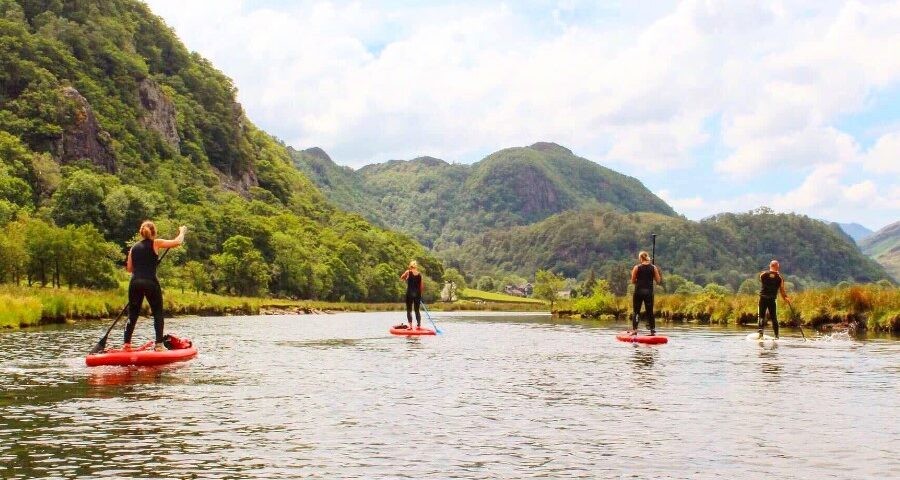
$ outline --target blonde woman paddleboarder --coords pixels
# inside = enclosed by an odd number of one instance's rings
[[[409,330],[413,328],[412,321],[412,311],[414,306],[416,321],[416,328],[421,328],[421,318],[420,309],[424,288],[424,281],[422,276],[418,269],[418,263],[413,259],[409,264],[407,269],[399,278],[407,283],[407,288],[405,298],[408,326]]]

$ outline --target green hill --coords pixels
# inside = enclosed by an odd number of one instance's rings
[[[311,177],[333,201],[344,208],[358,212],[373,220],[414,236],[422,243],[438,251],[458,245],[470,237],[495,228],[530,224],[564,211],[606,204],[622,212],[647,211],[674,216],[673,210],[635,179],[618,173],[575,155],[566,148],[550,143],[537,143],[530,146],[501,150],[472,165],[451,164],[433,157],[422,157],[408,161],[393,160],[382,164],[370,165],[353,172],[310,155],[294,154],[295,162],[303,172],[323,172]]]
[[[896,281],[900,281],[900,222],[895,222],[870,235],[860,242],[860,247],[864,253],[870,256],[883,266],[886,270]]]
[[[440,279],[442,265],[411,238],[376,227],[359,216],[336,209],[307,177],[295,170],[289,149],[255,127],[235,100],[236,86],[205,59],[187,50],[168,27],[142,3],[134,0],[98,0],[93,2],[0,0],[0,229],[0,280],[61,285],[107,286],[116,281],[114,265],[143,218],[157,219],[164,235],[172,233],[176,224],[187,223],[191,228],[186,251],[167,260],[168,280],[180,278],[198,288],[245,294],[272,292],[301,298],[394,300],[398,292],[397,271],[412,257],[419,258],[429,275]]]
[[[528,277],[538,269],[551,269],[568,277],[582,277],[592,268],[599,277],[616,278],[627,274],[639,250],[650,250],[651,233],[657,233],[657,259],[664,272],[677,274],[702,285],[712,282],[737,288],[744,280],[766,267],[771,259],[780,258],[784,271],[797,281],[818,282],[858,281],[869,282],[886,278],[883,270],[860,252],[848,237],[835,226],[800,215],[774,214],[764,209],[747,214],[721,214],[699,222],[652,213],[621,213],[608,208],[566,212],[528,226],[494,230],[466,241],[460,246],[441,253],[451,264],[472,275],[492,274],[498,277],[510,272]]]

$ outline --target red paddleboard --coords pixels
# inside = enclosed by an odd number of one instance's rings
[[[149,342],[137,349],[128,351],[122,350],[107,350],[102,353],[96,354],[88,354],[85,360],[87,366],[100,366],[104,365],[121,366],[151,366],[162,365],[191,359],[197,355],[197,348],[190,344],[187,348],[176,349],[158,352],[151,349],[153,342]]]
[[[391,334],[398,335],[408,336],[427,335],[436,335],[435,331],[431,329],[420,327],[410,329],[408,328],[396,328],[392,327],[389,331]]]
[[[641,335],[633,335],[628,331],[620,332],[616,337],[619,341],[632,343],[655,344],[666,344],[668,341],[667,337],[656,335],[651,336]]]

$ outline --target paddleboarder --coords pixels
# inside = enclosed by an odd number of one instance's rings
[[[412,329],[412,311],[414,306],[417,328],[421,328],[421,318],[420,309],[422,298],[424,291],[424,282],[421,274],[418,270],[418,263],[414,260],[409,263],[408,268],[400,277],[401,280],[406,281],[407,285],[405,300],[408,324],[408,328]]]
[[[130,350],[132,337],[143,301],[145,297],[150,305],[151,313],[154,318],[155,342],[154,351],[161,351],[167,350],[163,343],[164,317],[162,291],[156,275],[160,249],[175,248],[183,244],[186,227],[181,226],[177,237],[170,240],[158,239],[155,223],[149,220],[142,223],[139,230],[142,240],[133,245],[128,254],[126,265],[126,270],[132,274],[129,289],[128,321],[125,330],[123,350]]]
[[[779,293],[790,306],[791,302],[786,293],[783,277],[780,274],[780,265],[778,261],[773,259],[770,263],[768,271],[761,272],[759,276],[761,287],[759,295],[758,312],[758,338],[762,339],[764,335],[764,329],[766,325],[766,313],[769,312],[772,322],[772,326],[775,338],[779,339],[779,324],[777,319],[776,300]]]
[[[661,276],[659,270],[651,261],[650,255],[645,251],[641,251],[638,256],[639,264],[633,267],[631,274],[631,283],[635,286],[633,296],[632,335],[637,335],[639,319],[642,304],[644,308],[645,315],[651,336],[655,335],[655,320],[653,308],[653,296],[654,280],[657,284],[661,284]]]

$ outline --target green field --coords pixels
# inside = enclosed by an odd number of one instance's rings
[[[468,288],[461,290],[460,298],[464,300],[479,300],[491,302],[508,303],[546,304],[547,302],[537,299],[514,296],[501,293],[484,291]]]

